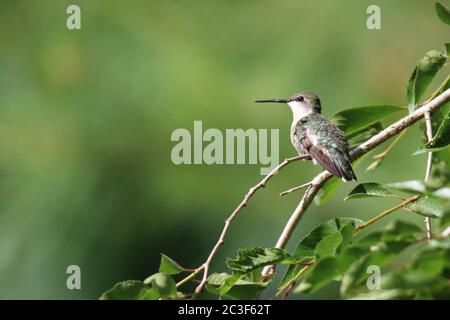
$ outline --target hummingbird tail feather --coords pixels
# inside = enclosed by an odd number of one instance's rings
[[[353,180],[357,180],[356,176],[352,168],[352,166],[348,156],[344,155],[340,152],[336,150],[322,150],[313,146],[312,146],[309,151],[312,157],[324,167],[331,173],[335,176],[340,178],[347,182]]]
[[[319,153],[322,155],[318,160],[327,170],[335,176],[342,179],[345,182],[356,180],[356,176],[353,171],[352,164],[348,156],[344,155],[340,152],[336,150],[332,150],[324,153]]]
[[[348,165],[347,165],[345,159],[340,153],[334,150],[330,150],[319,148],[315,146],[310,146],[309,152],[313,158],[332,174],[337,177],[350,181],[353,177],[348,170]]]
[[[343,156],[345,157],[338,157],[339,161],[340,176],[344,179],[346,180],[346,182],[353,180],[357,181],[357,179],[352,167],[351,161],[349,160],[348,156]]]

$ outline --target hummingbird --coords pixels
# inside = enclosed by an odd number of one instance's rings
[[[322,107],[319,97],[312,93],[306,92],[302,92],[285,99],[256,100],[257,103],[283,103],[288,105],[292,111],[293,119],[290,132],[291,142],[294,147],[300,155],[310,156],[314,164],[319,163],[332,174],[346,182],[353,180],[357,180],[350,160],[348,143],[342,131],[333,123],[321,114]]]

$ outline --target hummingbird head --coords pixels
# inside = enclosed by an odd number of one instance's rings
[[[301,92],[287,99],[287,103],[291,108],[294,112],[294,109],[301,109],[305,113],[321,113],[321,103],[319,97],[312,93],[306,92]]]
[[[285,99],[256,100],[255,102],[260,103],[266,103],[270,102],[277,103],[284,103],[288,105],[291,109],[295,118],[299,119],[312,113],[321,113],[321,103],[319,98],[315,94],[307,92],[302,92],[294,95],[289,98]]]

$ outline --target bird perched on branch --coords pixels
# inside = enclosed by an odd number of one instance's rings
[[[326,169],[335,176],[340,178],[345,182],[357,179],[354,173],[350,159],[348,143],[342,131],[337,128],[338,127],[321,114],[321,103],[319,98],[314,94],[306,92],[302,92],[286,99],[255,100],[258,103],[283,103],[289,105],[293,114],[293,121],[291,127],[291,142],[300,155],[306,155],[310,156],[315,164],[319,163]]]

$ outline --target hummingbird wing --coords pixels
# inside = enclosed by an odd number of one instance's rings
[[[319,163],[332,174],[346,181],[357,180],[353,171],[349,155],[348,144],[343,133],[330,121],[320,114],[312,114],[301,119],[297,125],[297,137],[303,149],[307,150],[311,157]]]

